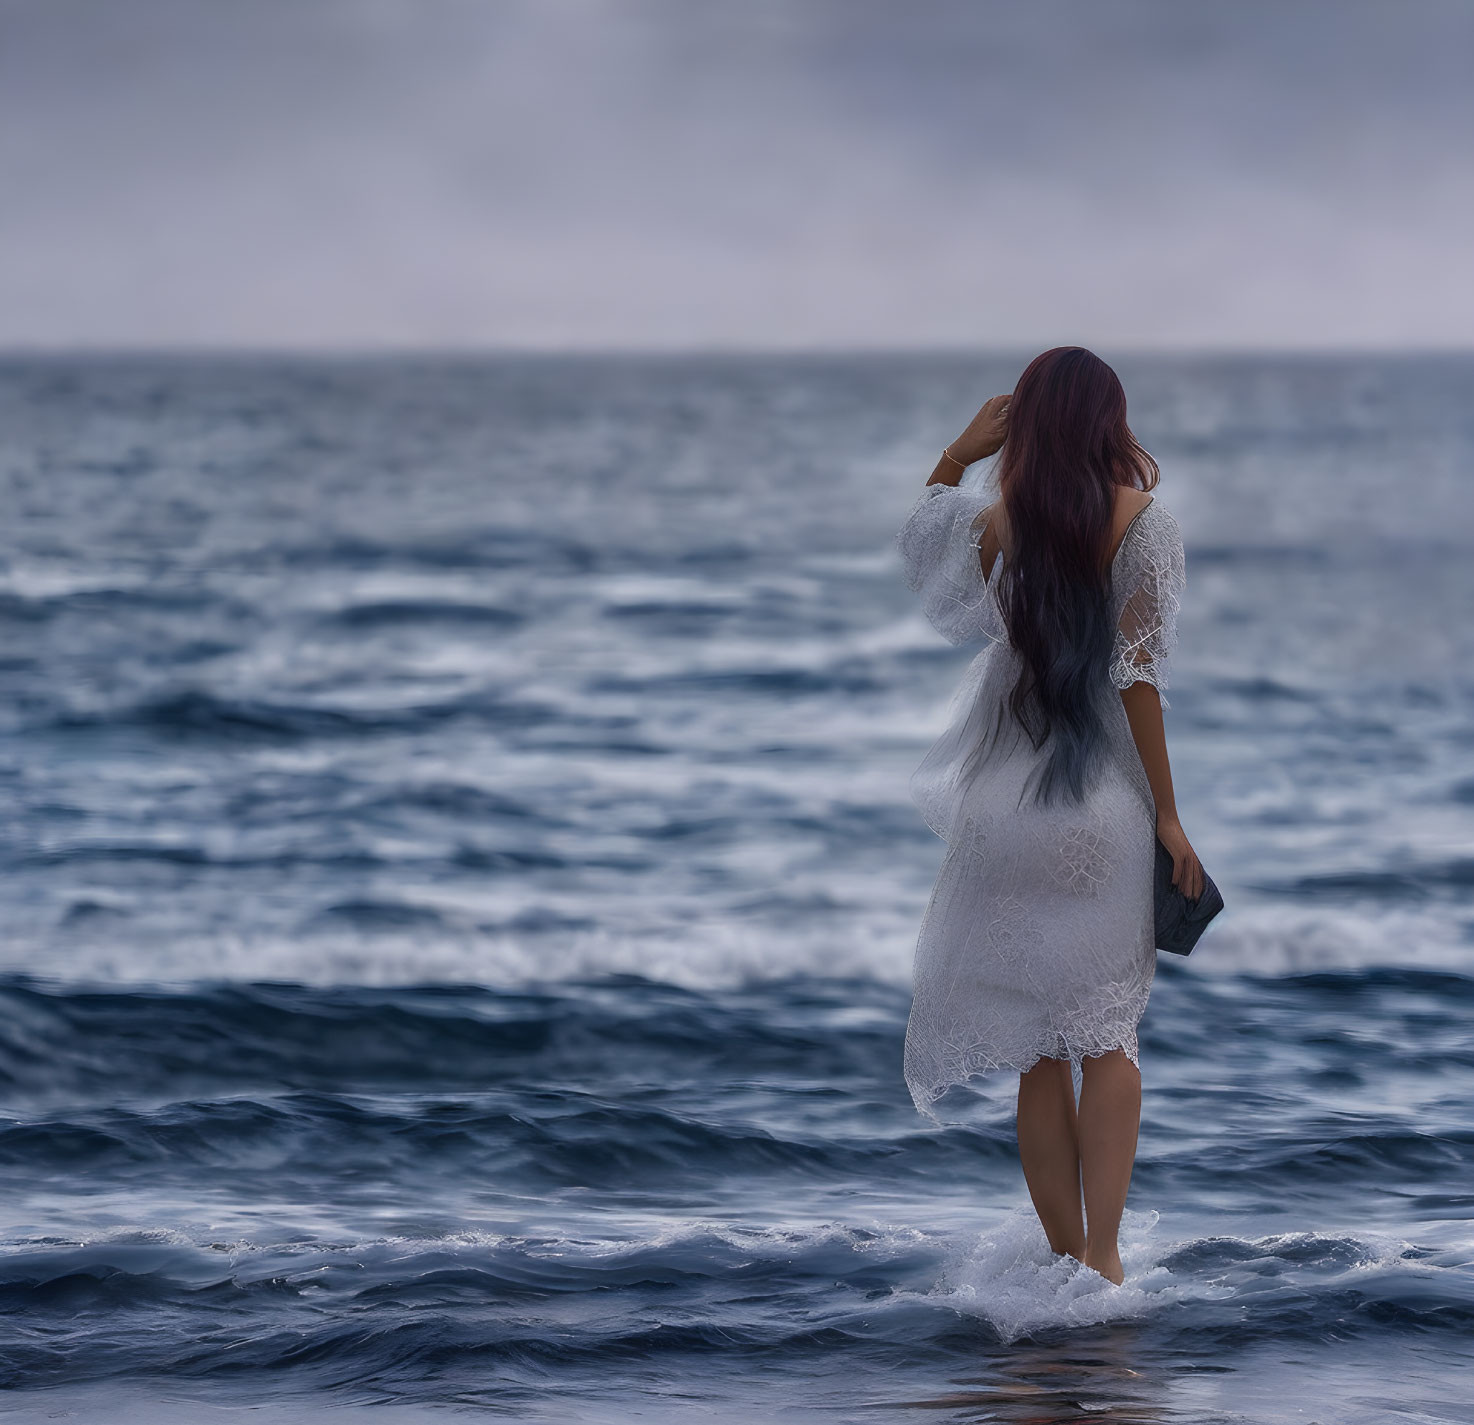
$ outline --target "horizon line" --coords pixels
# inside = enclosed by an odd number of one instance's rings
[[[278,358],[324,360],[543,358],[661,359],[702,357],[715,358],[963,357],[981,359],[1013,359],[1051,349],[1047,344],[975,345],[956,343],[836,344],[714,344],[652,345],[411,343],[293,344],[229,343],[38,343],[0,343],[0,360],[74,358]],[[1167,356],[1201,358],[1243,358],[1424,357],[1474,355],[1474,340],[1463,343],[1313,344],[1270,344],[1098,343],[1090,349],[1120,356]],[[1056,342],[1052,345],[1087,345],[1083,342]]]

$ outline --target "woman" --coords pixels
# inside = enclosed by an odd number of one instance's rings
[[[1137,1027],[1152,986],[1154,837],[1172,853],[1174,882],[1191,898],[1202,890],[1202,868],[1177,818],[1161,710],[1185,572],[1177,522],[1152,494],[1160,470],[1127,427],[1125,393],[1112,369],[1083,347],[1061,347],[1036,357],[1009,396],[993,396],[942,456],[897,539],[907,578],[936,628],[955,644],[988,640],[962,679],[944,731],[912,777],[911,792],[926,821],[949,845],[919,933],[903,1072],[917,1108],[936,1121],[933,1105],[950,1086],[1004,1067],[1018,1071],[1017,1133],[1027,1187],[1053,1252],[1071,1255],[1119,1286],[1124,1279],[1116,1241],[1135,1156],[1140,1110]],[[969,466],[1000,451],[995,493],[962,478]]]

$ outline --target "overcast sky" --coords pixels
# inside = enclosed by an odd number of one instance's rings
[[[1000,347],[1418,347],[1474,345],[1474,0],[622,0],[0,0],[0,345],[385,347]]]

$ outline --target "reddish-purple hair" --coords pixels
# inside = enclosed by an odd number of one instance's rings
[[[1024,664],[1007,704],[1037,750],[1052,736],[1052,746],[1037,776],[1035,799],[1049,803],[1062,792],[1075,802],[1083,800],[1104,743],[1102,692],[1110,687],[1108,671],[1114,633],[1110,616],[1110,549],[1116,485],[1153,489],[1160,469],[1127,427],[1125,393],[1114,371],[1088,349],[1070,346],[1051,349],[1034,358],[1019,380],[1009,403],[1006,438],[996,474],[1006,510],[1012,551],[1000,575],[999,598],[1012,643]]]

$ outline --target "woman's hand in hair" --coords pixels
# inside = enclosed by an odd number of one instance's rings
[[[992,456],[1004,445],[1007,431],[1007,416],[1011,395],[1003,394],[989,398],[974,417],[962,435],[952,442],[949,448],[956,459],[967,464]]]

